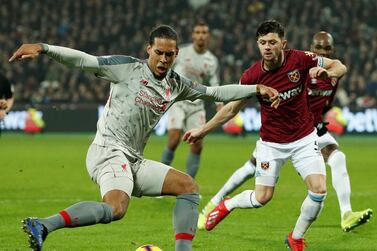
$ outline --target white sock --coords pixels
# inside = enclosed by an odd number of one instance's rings
[[[293,239],[298,239],[303,238],[303,237],[305,233],[313,222],[316,220],[320,213],[322,208],[323,208],[323,200],[325,199],[326,195],[327,194],[319,194],[308,191],[308,194],[303,203],[301,207],[301,212],[299,217],[294,228],[293,233],[292,235]]]
[[[211,200],[213,204],[217,205],[228,195],[241,185],[248,179],[254,176],[255,172],[255,166],[249,159],[243,166],[236,170],[219,191]]]
[[[262,206],[262,204],[261,204],[256,200],[255,193],[253,190],[246,190],[241,193],[230,199],[225,201],[225,207],[230,211],[234,209],[235,208],[258,208]]]
[[[348,173],[346,167],[346,157],[344,153],[336,149],[329,157],[327,162],[331,168],[332,180],[332,184],[336,192],[338,199],[340,209],[341,217],[343,217],[344,213],[348,211],[352,211],[350,199],[351,194],[350,181]]]

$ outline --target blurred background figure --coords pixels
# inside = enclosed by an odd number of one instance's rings
[[[13,90],[12,86],[10,82],[4,75],[0,73],[0,121],[1,121],[5,118],[6,114],[10,111],[13,105],[14,101]]]
[[[218,60],[216,56],[208,50],[208,46],[210,37],[210,28],[205,22],[199,21],[193,26],[192,37],[192,43],[184,45],[180,48],[178,56],[174,66],[175,71],[185,77],[196,82],[211,86],[219,86],[218,70],[219,72]],[[168,113],[168,120],[167,124],[168,132],[168,143],[163,152],[161,162],[170,166],[173,160],[175,151],[179,144],[183,133],[191,129],[200,127],[206,122],[206,112],[203,100],[189,101],[187,100],[174,104]],[[186,173],[195,178],[199,168],[200,160],[203,144],[202,139],[192,145],[186,162]],[[217,110],[222,107],[222,102],[216,102]]]

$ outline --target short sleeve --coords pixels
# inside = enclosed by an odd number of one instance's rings
[[[308,51],[297,51],[297,52],[304,63],[305,65],[305,67],[308,71],[310,68],[317,67],[323,67],[323,57],[319,56],[316,54],[312,52]]]

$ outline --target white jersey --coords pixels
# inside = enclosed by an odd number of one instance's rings
[[[196,51],[192,43],[180,47],[179,52],[173,67],[174,71],[183,76],[191,80],[204,85],[211,86],[219,86],[219,70],[218,61],[217,57],[208,50],[201,54]],[[190,105],[194,105],[198,108],[204,108],[204,104],[202,100],[197,100],[193,102],[189,101],[184,101],[184,103]]]
[[[43,44],[43,52],[63,64],[94,72],[96,76],[111,82],[111,88],[109,97],[102,114],[97,124],[97,132],[93,143],[103,146],[111,146],[121,150],[131,158],[142,159],[146,143],[153,129],[166,110],[176,101],[187,100],[205,99],[215,101],[227,101],[240,99],[252,96],[256,93],[256,86],[229,85],[220,87],[207,87],[182,77],[174,71],[170,70],[162,80],[156,79],[146,61],[128,56],[104,56],[98,57],[68,48]]]

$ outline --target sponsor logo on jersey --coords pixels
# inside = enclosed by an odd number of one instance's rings
[[[146,91],[140,90],[141,91],[137,94],[139,95],[135,97],[135,103],[138,104],[142,105],[142,106],[151,108],[153,110],[159,113],[164,113],[167,109],[169,102],[170,101],[164,100],[162,98],[154,96]]]
[[[269,162],[261,162],[261,168],[265,170],[267,170],[269,167]]]
[[[298,70],[296,69],[292,71],[287,74],[290,81],[294,83],[297,83],[300,79],[300,74]]]
[[[279,94],[281,99],[284,100],[286,100],[292,97],[296,96],[301,93],[302,89],[302,85],[301,85],[297,87],[284,92]]]
[[[311,89],[308,88],[308,95],[311,96],[330,96],[332,94],[333,90],[323,90],[319,89],[315,90]]]

